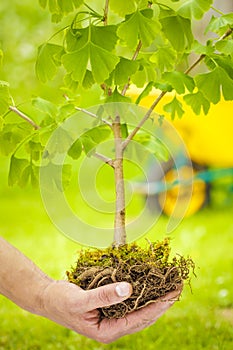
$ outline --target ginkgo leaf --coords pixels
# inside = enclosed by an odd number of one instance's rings
[[[77,49],[73,52],[69,52],[62,57],[62,62],[68,73],[71,73],[71,78],[81,84],[85,87],[89,84],[94,82],[101,83],[107,79],[119,61],[119,58],[111,52],[115,46],[117,38],[116,35],[116,26],[97,27],[92,25],[88,28],[81,29],[77,34],[76,44],[69,44],[69,47]],[[90,73],[87,73],[87,69],[90,62],[91,69]],[[105,34],[108,39],[107,41],[103,40]]]
[[[32,105],[36,108],[42,112],[47,114],[51,117],[53,118],[57,115],[58,111],[58,109],[56,105],[51,102],[40,97],[39,97],[32,99]]]
[[[115,47],[118,39],[116,32],[117,32],[117,27],[116,25],[98,26],[91,25],[91,42],[100,47],[108,51],[112,51]]]
[[[171,102],[165,105],[164,104],[163,110],[171,114],[172,121],[174,119],[177,114],[180,119],[184,113],[184,111],[182,107],[182,103],[176,98],[176,95]]]
[[[139,104],[142,99],[148,96],[152,89],[154,85],[154,83],[153,82],[149,82],[146,86],[138,96],[135,102],[135,104]]]
[[[49,9],[49,11],[53,14],[61,15],[60,16],[61,18],[63,14],[68,14],[68,13],[73,11],[74,9],[79,7],[83,4],[84,0],[39,0],[40,5],[44,8],[46,8],[47,5]]]
[[[215,46],[217,50],[225,54],[226,55],[231,55],[233,58],[233,41],[231,40],[220,40],[222,41],[218,41]]]
[[[122,40],[126,42],[127,46],[131,48],[135,48],[140,39],[144,47],[148,47],[152,42],[155,38],[159,31],[161,26],[158,20],[150,18],[153,16],[153,10],[149,9],[137,11],[130,15],[127,15],[124,22],[121,23],[118,29],[117,34]]]
[[[66,69],[68,73],[72,73],[71,76],[73,80],[82,83],[84,79],[86,72],[89,56],[89,44],[87,44],[79,50],[71,53],[65,54],[62,59],[63,64]]]
[[[160,23],[161,21],[163,31],[168,39],[172,45],[178,52],[182,52],[187,48],[185,47],[190,47],[193,41],[193,36],[191,28],[191,23],[190,19],[182,17],[172,10],[166,10],[162,9],[160,12]]]
[[[219,17],[212,16],[212,17],[209,24],[208,25],[205,30],[205,33],[210,32],[208,31],[212,32],[219,33],[222,28],[224,30],[230,26],[230,28],[233,24],[233,13],[228,13],[230,14],[223,15]]]
[[[13,185],[18,183],[20,180],[22,173],[27,166],[29,165],[29,161],[26,159],[17,158],[14,156],[12,156],[10,162],[10,168],[8,178],[8,182],[9,186],[13,186]]]
[[[50,139],[46,149],[50,155],[54,155],[66,152],[69,147],[72,143],[73,140],[71,136],[68,131],[67,131],[63,128],[61,126],[57,128],[53,134],[52,138]]]
[[[93,76],[94,78],[97,83],[101,83],[106,79],[110,76],[109,75],[113,70],[116,66],[119,61],[119,58],[114,54],[113,54],[106,50],[92,43],[90,43],[90,60],[92,71]]]
[[[128,1],[122,0],[111,0],[110,3],[110,8],[115,12],[121,16],[123,17],[127,14],[133,13],[136,9],[136,5],[134,0],[126,0]]]
[[[132,101],[131,100],[130,98],[119,93],[117,87],[116,87],[111,95],[106,98],[106,102],[108,103],[115,102],[124,102],[128,103]]]
[[[45,166],[41,167],[41,172],[44,172],[48,175],[43,177],[43,182],[42,186],[47,187],[56,186],[57,189],[62,192],[69,186],[71,180],[72,170],[72,166],[69,164],[65,164],[61,165],[50,162]]]
[[[11,101],[11,97],[9,89],[9,85],[8,83],[4,81],[0,81],[0,115],[4,115],[9,109],[9,108]]]
[[[95,127],[87,131],[84,135],[89,137],[97,144],[98,144],[106,140],[110,136],[111,132],[110,128],[104,125],[105,126],[102,125]]]
[[[163,75],[163,79],[165,79],[167,83],[171,84],[173,88],[177,91],[178,94],[182,94],[185,93],[185,88],[187,88],[191,93],[194,89],[195,85],[193,78],[181,72],[175,71],[171,72],[165,72]]]
[[[114,77],[114,81],[116,85],[121,85],[127,83],[129,77],[137,71],[138,65],[139,65],[137,61],[135,61],[129,60],[123,57],[120,57],[120,61],[117,65],[113,73]]]
[[[131,77],[132,82],[139,87],[144,87],[145,83],[151,82],[152,81],[156,81],[157,75],[156,71],[152,63],[149,62],[143,59],[142,59],[138,61],[139,65],[139,67],[135,74],[134,73]]]
[[[191,18],[193,17],[197,19],[201,19],[205,13],[209,10],[213,2],[213,0],[186,0],[181,6],[178,11],[178,13],[182,16],[187,18]]]
[[[212,72],[197,75],[195,78],[196,84],[198,88],[210,102],[216,104],[220,101],[221,95],[221,91],[226,101],[227,100],[233,100],[233,81],[229,76],[224,69],[220,67],[216,67]]]
[[[82,144],[80,140],[81,139],[77,139],[72,145],[69,149],[68,151],[68,155],[74,159],[76,160],[81,156],[82,150]]]
[[[185,102],[187,103],[187,105],[191,106],[191,107],[195,114],[199,115],[201,112],[202,109],[205,115],[208,113],[208,112],[210,108],[210,102],[206,99],[201,91],[196,92],[198,93],[188,94],[183,97]]]
[[[177,57],[177,53],[176,52],[171,46],[166,44],[167,45],[161,46],[160,45],[150,58],[150,61],[154,63],[155,63],[156,67],[162,72],[166,71],[165,70],[169,71],[174,69],[174,66],[176,62]]]
[[[60,54],[63,50],[63,46],[47,43],[45,43],[38,48],[38,54],[36,64],[36,73],[38,77],[39,80],[44,83],[52,79],[55,75],[57,71],[57,68],[58,62],[56,58],[56,55]]]
[[[90,136],[84,134],[84,135],[81,136],[80,139],[82,143],[83,147],[83,149],[86,155],[89,157],[94,153],[95,153],[96,145],[97,145]]]
[[[23,188],[27,185],[30,180],[32,187],[36,188],[37,186],[38,188],[39,180],[39,167],[34,165],[33,163],[30,163],[22,172],[18,182],[18,185]]]

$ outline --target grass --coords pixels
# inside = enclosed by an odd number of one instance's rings
[[[57,325],[50,321],[31,314],[19,308],[4,297],[0,296],[0,350],[55,349],[71,350],[76,349],[88,350],[117,349],[125,350],[156,349],[171,350],[175,349],[190,350],[206,349],[211,350],[231,350],[233,346],[233,285],[232,281],[233,261],[232,249],[233,245],[232,203],[221,207],[213,203],[212,207],[207,208],[190,218],[184,220],[171,235],[173,252],[192,256],[197,266],[197,278],[193,278],[192,283],[193,295],[186,285],[181,300],[174,305],[156,324],[141,332],[121,339],[110,345],[102,345]],[[65,272],[75,260],[76,253],[79,248],[77,244],[69,240],[57,231],[50,221],[46,214],[41,201],[39,191],[30,190],[10,189],[3,185],[6,181],[5,164],[2,163],[0,176],[3,184],[0,189],[0,204],[1,209],[0,232],[6,239],[22,251],[52,277],[57,279],[65,278]],[[151,240],[161,239],[164,235],[167,219],[162,217],[147,237]],[[140,243],[144,244],[146,239],[142,238]]]

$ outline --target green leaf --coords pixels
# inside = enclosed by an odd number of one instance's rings
[[[84,47],[77,51],[63,55],[63,63],[68,73],[72,73],[71,74],[72,79],[82,84],[85,78],[87,67],[90,59],[91,68],[93,77],[97,83],[101,83],[109,77],[109,75],[115,67],[119,61],[119,58],[115,55],[104,49],[96,45],[89,41]]]
[[[128,59],[121,57],[120,56],[120,61],[117,65],[113,73],[114,75],[114,81],[116,85],[122,85],[127,83],[128,82],[128,78],[132,75],[137,71],[139,65],[137,61],[128,60]]]
[[[11,102],[11,98],[9,90],[9,85],[8,83],[4,81],[0,81],[0,115],[4,115],[9,109],[10,104]]]
[[[57,19],[61,19],[63,14],[65,14],[65,15],[73,11],[74,11],[74,9],[79,7],[83,4],[84,0],[39,0],[39,2],[42,8],[46,8],[47,5],[48,7],[50,12],[53,14],[57,15]]]
[[[50,116],[51,118],[55,119],[56,116],[58,112],[58,109],[56,105],[55,105],[51,102],[42,98],[38,97],[32,100],[32,104],[35,108],[44,113]]]
[[[53,135],[48,144],[46,148],[49,154],[53,156],[57,154],[61,154],[65,152],[69,147],[72,141],[72,138],[70,134],[64,129],[60,126],[54,131]]]
[[[84,134],[80,137],[81,143],[82,141],[83,149],[84,151],[87,156],[91,156],[94,152],[95,153],[96,144],[91,137],[88,136]]]
[[[71,53],[65,54],[62,59],[63,64],[66,69],[68,73],[71,73],[71,78],[75,81],[82,83],[84,79],[86,72],[88,62],[89,58],[89,44],[87,44],[79,50]]]
[[[201,112],[202,109],[205,115],[208,113],[208,112],[210,108],[210,102],[206,99],[201,91],[196,92],[198,93],[188,94],[183,97],[187,105],[191,106],[191,107],[195,114],[199,115]]]
[[[161,160],[162,161],[167,161],[168,159],[168,152],[166,148],[160,141],[149,134],[144,132],[140,130],[135,136],[134,139],[134,141],[139,143],[145,147],[145,149],[149,151],[150,153],[155,155],[157,159]],[[142,153],[141,157],[139,154],[140,158],[144,155]],[[139,150],[138,150],[139,152],[141,151]]]
[[[72,73],[71,73],[64,75],[64,83],[67,89],[72,92],[75,93],[76,93],[78,88],[79,84],[78,82],[72,79]],[[85,75],[84,77],[84,82],[85,80]]]
[[[90,130],[86,131],[84,135],[89,137],[93,140],[95,144],[98,144],[104,141],[110,137],[111,131],[108,127],[104,125],[100,125],[100,126],[95,127]]]
[[[175,66],[177,58],[177,54],[176,52],[170,45],[166,44],[163,46],[161,46],[157,48],[157,49],[150,58],[150,61],[154,63],[159,69],[162,73],[166,70],[169,71],[174,69],[174,64]]]
[[[48,168],[45,170],[41,170],[47,172],[45,173],[50,175],[46,178],[48,182],[46,184],[46,179],[44,179],[44,184],[42,185],[50,187],[51,186],[51,182],[52,180],[52,184],[56,186],[59,191],[63,192],[69,185],[71,180],[72,172],[72,167],[70,164],[66,164],[62,165],[64,166],[50,162],[43,169]],[[60,178],[60,174],[62,170],[62,175]]]
[[[13,185],[18,183],[20,180],[22,173],[29,163],[27,159],[23,159],[17,158],[14,156],[12,156],[10,162],[10,168],[8,178],[8,182],[9,186],[13,186]]]
[[[0,68],[2,66],[3,60],[4,55],[2,50],[0,48]]]
[[[134,84],[138,86],[136,87],[142,88],[146,85],[144,84],[152,81],[156,81],[157,77],[157,75],[154,67],[153,64],[144,59],[142,59],[138,61],[139,63],[139,68],[136,73],[131,76],[131,79]]]
[[[31,156],[31,157],[34,161],[38,161],[40,159],[41,155],[42,152],[44,148],[40,142],[34,139],[31,139],[25,146],[25,147],[27,151]]]
[[[210,40],[208,41],[206,45],[202,45],[202,44],[195,40],[192,46],[192,52],[196,53],[200,55],[204,54],[205,55],[209,55],[213,54],[215,50],[213,46],[213,42]]]
[[[129,48],[135,48],[140,39],[144,47],[148,47],[152,42],[155,38],[159,31],[161,27],[159,21],[149,18],[153,16],[153,9],[146,9],[148,10],[137,11],[130,15],[126,16],[125,21],[121,23],[118,29],[117,33],[120,38],[126,43]]]
[[[35,188],[38,187],[39,183],[39,167],[35,166],[34,164],[30,163],[22,172],[21,176],[18,182],[18,185],[23,188],[27,185],[30,180],[31,182],[31,186]]]
[[[205,33],[209,32],[220,33],[221,33],[221,30],[225,31],[228,28],[233,26],[233,13],[228,13],[230,14],[223,15],[219,17],[214,17],[213,15],[209,23],[205,30]]]
[[[63,46],[47,43],[45,43],[38,48],[38,52],[36,64],[36,73],[39,80],[44,83],[52,79],[55,75],[57,71],[57,67],[58,61],[55,57],[63,52]]]
[[[12,153],[20,142],[32,132],[30,125],[29,125],[25,123],[13,123],[9,124],[5,124],[0,133],[0,153],[4,155],[8,155]]]
[[[55,119],[59,122],[62,122],[63,121],[68,117],[75,112],[75,108],[73,104],[71,103],[67,103],[69,104],[64,105],[60,107],[59,106],[57,118]]]
[[[108,51],[112,51],[115,47],[118,40],[117,33],[116,35],[117,29],[117,25],[98,26],[91,25],[91,42],[100,47]]]
[[[129,14],[135,11],[136,9],[136,5],[134,0],[126,0],[128,1],[122,0],[111,0],[110,2],[110,6],[111,10],[112,10],[116,13],[123,17],[127,14]]]
[[[92,71],[92,73],[94,78],[97,83],[101,83],[106,79],[108,78],[110,74],[116,66],[119,61],[119,59],[116,55],[111,53],[100,47],[93,44],[90,44],[90,60]]]
[[[222,41],[218,41],[215,46],[217,50],[226,55],[231,55],[232,59],[233,57],[233,41],[231,40],[220,40]]]
[[[179,15],[175,12],[172,10],[166,10],[162,9],[160,13],[160,21],[162,25],[162,29],[164,33],[174,48],[179,52],[183,52],[187,47],[190,48],[193,41],[193,36],[191,26],[191,22],[190,20]]]
[[[180,119],[184,113],[184,111],[182,107],[182,103],[181,102],[177,100],[176,95],[171,102],[165,105],[164,104],[163,110],[171,114],[172,121],[175,117],[177,115]]]
[[[186,18],[190,18],[191,19],[193,17],[197,19],[201,19],[205,13],[209,10],[213,2],[213,0],[186,0],[181,6],[178,11],[178,13],[182,16]]]
[[[127,138],[128,134],[129,136],[127,124],[126,123],[122,123],[121,126],[121,135],[123,139]]]
[[[210,57],[211,59],[212,57],[216,67],[216,64],[224,69],[231,79],[233,79],[233,68],[232,59],[228,56],[217,55],[213,55]]]
[[[152,89],[154,85],[153,82],[149,82],[137,98],[135,102],[135,104],[139,104],[142,99],[148,96]]]
[[[198,88],[208,100],[209,101],[215,104],[216,104],[220,101],[221,97],[221,92],[222,92],[225,99],[226,100],[233,100],[233,81],[229,76],[224,69],[220,67],[216,67],[213,71],[208,73],[197,75],[195,78],[196,84]]]
[[[193,78],[183,73],[176,71],[172,71],[174,72],[165,72],[163,75],[163,79],[167,80],[165,81],[172,85],[172,87],[176,90],[178,94],[182,94],[185,93],[185,88],[187,88],[191,93],[194,89],[195,85]]]
[[[92,72],[88,70],[87,69],[83,80],[83,87],[86,89],[90,89],[91,87],[95,82],[95,80],[94,80]]]
[[[69,149],[68,151],[68,155],[74,159],[76,160],[81,156],[82,150],[82,144],[80,140],[81,139],[77,139],[72,145]]]
[[[39,3],[42,8],[46,8],[47,2],[47,0],[39,0]]]
[[[117,87],[116,87],[112,94],[106,98],[106,103],[119,102],[127,103],[131,102],[131,99],[128,97],[121,95],[118,91]]]

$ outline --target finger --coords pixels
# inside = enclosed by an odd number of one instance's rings
[[[128,298],[131,294],[132,292],[132,288],[130,284],[126,282],[118,282],[120,283],[115,283],[99,287],[98,288],[85,291],[85,295],[87,302],[87,310],[91,311],[97,308],[109,306],[123,301]]]
[[[127,327],[128,333],[132,330],[131,334],[137,331],[139,331],[149,326],[157,321],[178,299],[181,292],[181,290],[176,290],[176,291],[169,293],[165,296],[162,298],[158,299],[155,303],[151,303],[151,304],[128,315],[127,318]]]
[[[101,329],[108,329],[108,334],[113,340],[125,335],[134,333],[139,331],[151,325],[156,322],[158,318],[162,316],[174,303],[178,298],[181,292],[181,288],[180,290],[175,291],[168,294],[164,297],[149,305],[137,311],[135,311],[123,318],[116,320],[103,320],[101,323]]]

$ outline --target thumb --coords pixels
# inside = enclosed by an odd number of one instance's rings
[[[99,287],[98,288],[85,291],[86,297],[88,301],[87,303],[88,303],[87,307],[89,311],[102,307],[104,307],[119,303],[123,301],[128,298],[131,294],[132,292],[132,288],[130,284],[126,282],[118,282],[120,283],[115,283]]]

